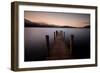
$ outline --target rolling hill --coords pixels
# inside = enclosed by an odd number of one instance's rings
[[[66,26],[59,26],[52,24],[40,23],[36,22],[32,22],[26,19],[24,19],[24,23],[25,25],[23,26],[28,27],[49,27],[54,28],[52,27],[57,28],[90,28],[90,25],[89,25],[82,27],[78,27]]]

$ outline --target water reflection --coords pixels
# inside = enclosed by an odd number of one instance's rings
[[[23,60],[28,61],[34,61],[47,60],[48,54],[48,50],[46,46],[46,40],[45,36],[48,35],[49,35],[50,42],[50,46],[52,46],[54,39],[54,32],[56,31],[60,31],[60,30],[65,32],[65,39],[66,43],[70,43],[69,42],[69,39],[71,34],[73,34],[75,36],[74,39],[74,47],[72,51],[72,55],[73,55],[72,59],[79,59],[86,58],[90,58],[90,29],[88,28],[80,28],[82,29],[78,28],[35,28],[25,27],[24,31],[26,32],[24,32],[25,38],[24,36],[25,43],[24,41],[25,47],[25,57],[24,57],[25,59]],[[66,44],[68,45],[70,44]]]

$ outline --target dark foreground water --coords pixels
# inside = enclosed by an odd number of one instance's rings
[[[50,44],[51,46],[54,40],[54,33],[56,30],[59,31],[61,30],[65,32],[65,38],[67,45],[69,45],[68,42],[69,44],[69,39],[71,34],[75,35],[74,36],[74,47],[72,51],[72,54],[73,58],[71,59],[79,59],[90,58],[90,29],[88,28],[80,28],[82,29],[76,28],[39,28],[25,27],[24,32],[24,37],[25,43],[24,41],[25,48],[24,57],[24,61],[38,61],[47,60],[48,52],[46,45],[46,37],[44,36],[49,35],[50,39]]]

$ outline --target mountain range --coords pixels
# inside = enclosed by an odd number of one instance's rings
[[[83,27],[79,27],[67,26],[56,26],[58,25],[44,23],[33,22],[29,21],[31,20],[25,19],[24,20],[25,27],[48,27],[61,28],[90,28],[90,25],[85,26]]]

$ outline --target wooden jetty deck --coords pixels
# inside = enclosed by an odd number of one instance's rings
[[[54,31],[54,41],[52,46],[50,48],[49,43],[49,36],[47,36],[48,38],[47,39],[48,53],[48,59],[54,60],[55,59],[66,59],[71,58],[72,49],[73,41],[73,36],[71,36],[70,41],[70,46],[68,49],[67,44],[66,42],[65,44],[65,32],[61,31],[58,32],[57,30],[55,33]]]

